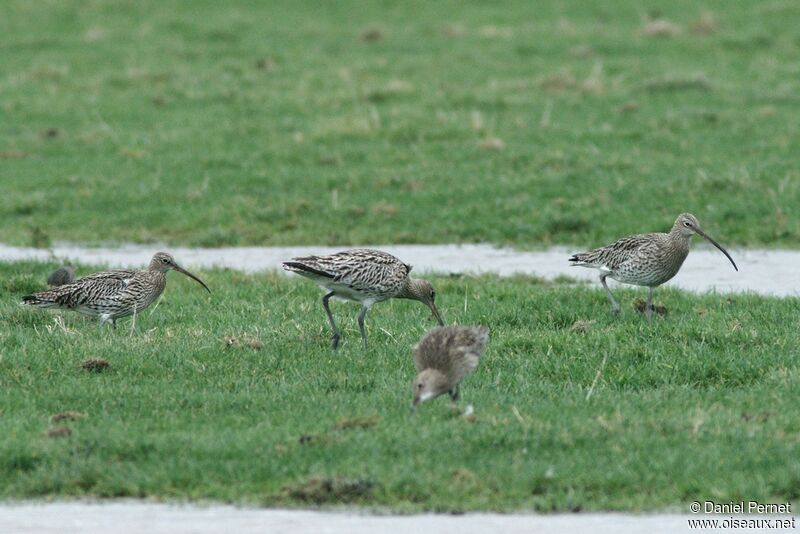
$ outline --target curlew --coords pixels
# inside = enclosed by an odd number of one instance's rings
[[[75,271],[72,265],[67,264],[53,271],[47,278],[47,282],[50,287],[56,287],[72,283],[76,280]]]
[[[381,251],[368,249],[353,249],[329,255],[301,257],[283,263],[283,269],[298,274],[314,281],[326,290],[322,302],[332,330],[332,348],[337,349],[341,336],[329,307],[329,299],[335,298],[361,303],[361,310],[358,316],[358,323],[365,350],[367,347],[367,337],[364,323],[366,314],[375,303],[394,298],[413,299],[421,302],[428,306],[440,325],[444,325],[435,303],[435,292],[430,283],[424,280],[409,278],[411,267],[392,255]]]
[[[56,308],[72,310],[87,316],[98,317],[101,325],[107,321],[115,328],[117,319],[139,313],[155,301],[163,292],[166,282],[166,273],[171,269],[182,273],[198,282],[210,293],[209,287],[197,277],[179,266],[170,254],[159,252],[153,256],[148,268],[143,270],[112,270],[95,273],[78,279],[71,283],[22,297],[23,304],[46,308]]]
[[[600,273],[600,280],[610,300],[613,313],[619,313],[620,306],[606,283],[607,276],[622,283],[648,287],[648,297],[646,307],[647,318],[651,318],[653,310],[653,296],[654,288],[663,284],[676,275],[688,254],[690,240],[693,235],[698,234],[720,250],[730,261],[738,272],[738,268],[727,251],[701,229],[698,221],[692,214],[683,213],[675,221],[670,233],[655,233],[634,235],[622,238],[612,244],[588,252],[575,254],[569,260],[574,265],[598,269]]]
[[[489,329],[485,326],[449,326],[438,327],[428,332],[414,348],[414,362],[418,373],[413,386],[412,412],[421,403],[447,393],[455,404],[459,397],[459,386],[462,380],[476,369],[489,336]]]

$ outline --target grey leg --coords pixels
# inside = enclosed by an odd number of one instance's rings
[[[340,334],[338,329],[336,325],[329,306],[329,299],[336,293],[332,291],[324,296],[322,300],[324,308],[326,312],[331,328],[333,332],[332,341],[332,349],[337,350],[340,339]]]
[[[366,306],[362,306],[362,308],[358,316],[358,323],[361,334],[363,341],[365,351],[367,348],[367,338],[365,328],[365,316],[369,309],[370,308]]]
[[[600,280],[606,292],[611,303],[612,313],[616,314],[620,314],[620,306],[616,299],[615,299],[606,282],[607,275],[601,275]]]
[[[653,304],[653,298],[654,288],[649,286],[648,291],[648,297],[646,307],[646,315],[649,321],[651,319],[654,311]]]
[[[454,388],[449,391],[450,399],[454,402],[458,401],[460,394],[459,385],[456,385]]]

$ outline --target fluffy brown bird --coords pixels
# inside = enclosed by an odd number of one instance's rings
[[[418,374],[413,385],[413,397],[412,412],[421,403],[447,393],[454,403],[459,397],[459,386],[462,380],[476,369],[489,336],[489,328],[485,326],[447,326],[435,328],[427,333],[414,348],[414,361]]]

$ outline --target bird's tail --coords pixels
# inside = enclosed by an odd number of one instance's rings
[[[332,274],[324,271],[306,263],[295,261],[287,261],[282,264],[283,268],[288,271],[297,273],[303,275],[311,275],[312,277],[335,278]]]
[[[588,264],[585,253],[576,253],[569,258],[569,262],[570,262],[572,266],[584,266]]]
[[[23,296],[21,302],[21,304],[46,308],[51,307],[58,307],[59,303],[57,299],[57,294],[52,291],[42,291],[44,292],[35,293]]]

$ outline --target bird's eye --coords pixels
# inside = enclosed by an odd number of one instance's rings
[[[169,259],[167,258],[163,258],[160,260],[164,263],[169,263]]]
[[[420,382],[417,386],[419,390],[420,389],[421,390],[423,388],[423,384],[421,383]]]
[[[434,290],[431,290],[430,296],[432,300],[435,299],[436,293]]]
[[[684,224],[686,227],[690,227],[691,225],[691,223],[687,221],[685,221]]]

